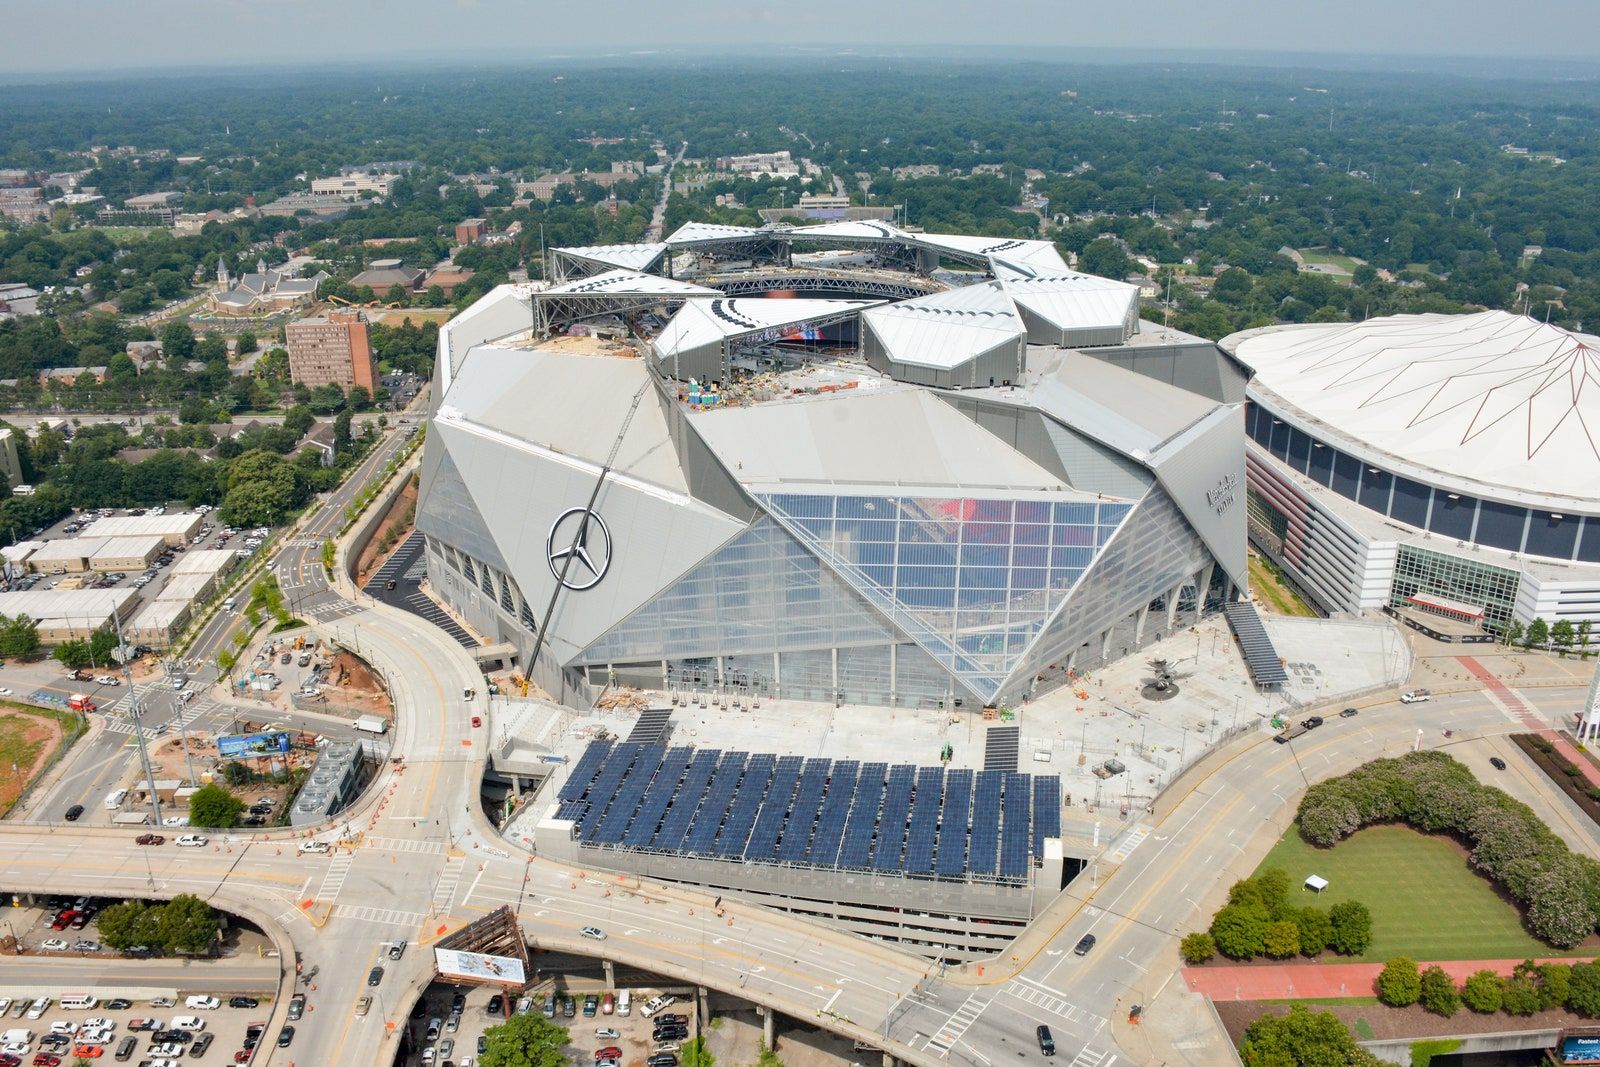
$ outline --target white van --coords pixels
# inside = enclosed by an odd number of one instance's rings
[[[196,834],[186,834],[177,838],[175,844],[180,847],[204,847],[208,842],[207,836]]]
[[[107,810],[118,810],[126,800],[129,794],[129,790],[125,788],[120,788],[114,790],[107,794],[104,801],[104,805]]]
[[[35,1000],[26,1013],[26,1018],[30,1020],[36,1020],[42,1017],[45,1012],[47,1012],[53,1003],[52,997],[44,996]]]
[[[85,994],[69,994],[61,996],[60,1007],[65,1010],[92,1010],[98,1006],[98,1000],[93,996]]]
[[[203,1010],[214,1010],[220,1007],[221,1002],[219,998],[207,995],[191,995],[186,998],[185,1005],[188,1009]],[[174,1023],[174,1028],[183,1028]]]
[[[33,1041],[35,1035],[33,1031],[22,1028],[12,1028],[0,1033],[0,1044],[12,1044],[16,1043],[29,1044]]]
[[[629,990],[624,989],[619,992],[616,1007],[616,1013],[620,1016],[629,1016],[631,1013],[631,994]]]
[[[169,1029],[193,1032],[199,1032],[205,1030],[205,1021],[198,1016],[175,1016],[169,1024]],[[191,997],[187,999],[191,1002],[201,998]],[[189,1007],[196,1007],[196,1005],[189,1003]]]

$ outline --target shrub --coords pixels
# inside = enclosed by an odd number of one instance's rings
[[[1355,805],[1346,798],[1332,797],[1320,803],[1309,806],[1303,803],[1298,816],[1300,831],[1307,841],[1320,847],[1331,846],[1361,827],[1361,819]]]
[[[1565,1005],[1574,1012],[1589,1017],[1600,1016],[1600,965],[1593,963],[1575,963],[1570,967],[1568,993]]]
[[[1517,969],[1516,973],[1502,983],[1502,1010],[1512,1015],[1523,1016],[1531,1015],[1542,1009],[1542,995],[1531,961],[1527,961]]]
[[[1271,867],[1260,873],[1255,881],[1259,889],[1262,902],[1266,906],[1274,921],[1286,918],[1291,909],[1287,899],[1291,881],[1287,872],[1281,868]]]
[[[1299,927],[1293,920],[1280,920],[1269,923],[1266,927],[1263,938],[1263,946],[1265,954],[1275,959],[1284,959],[1296,955],[1300,950]]]
[[[1484,969],[1476,972],[1467,979],[1462,989],[1462,1000],[1468,1008],[1475,1012],[1486,1014],[1493,1013],[1499,1010],[1502,1003],[1504,982],[1502,978],[1490,970]]]
[[[1358,901],[1346,901],[1334,906],[1330,911],[1331,935],[1328,942],[1335,952],[1344,955],[1360,955],[1370,947],[1372,939],[1372,925],[1370,911]]]
[[[1434,964],[1420,974],[1420,1002],[1426,1011],[1445,1017],[1451,1017],[1459,1010],[1461,1002],[1460,994],[1456,987],[1453,979],[1441,968]]]
[[[1572,965],[1557,963],[1547,963],[1539,966],[1541,1002],[1545,1009],[1566,1007],[1568,999],[1572,972]]]
[[[1216,944],[1211,934],[1203,931],[1196,931],[1185,936],[1180,945],[1180,952],[1185,962],[1191,965],[1203,964],[1214,958],[1216,951]]]
[[[1416,1003],[1422,993],[1422,985],[1417,963],[1408,957],[1396,957],[1386,962],[1376,981],[1376,986],[1379,999],[1388,1006],[1403,1007]]]
[[[1568,870],[1565,863],[1554,869],[1548,870],[1533,879],[1528,891],[1529,901],[1527,917],[1529,927],[1536,936],[1558,947],[1567,948],[1579,944],[1595,929],[1596,917],[1581,887],[1581,874]]]
[[[1258,904],[1231,904],[1219,910],[1213,919],[1210,932],[1219,951],[1232,959],[1249,959],[1261,954],[1265,948],[1264,939],[1269,920],[1265,908]]]
[[[1532,746],[1538,751],[1547,754],[1554,752],[1554,747],[1553,743],[1543,738],[1535,736],[1531,741]]]
[[[1260,886],[1256,881],[1249,879],[1244,879],[1234,882],[1229,891],[1229,905],[1263,905],[1265,901]]]
[[[1571,777],[1578,777],[1581,773],[1580,768],[1574,764],[1568,763],[1562,767],[1562,772]]]
[[[1319,954],[1327,947],[1332,936],[1332,924],[1327,912],[1315,906],[1309,906],[1300,910],[1296,917],[1299,930],[1300,950],[1304,956],[1313,957]]]

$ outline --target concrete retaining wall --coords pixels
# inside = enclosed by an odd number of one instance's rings
[[[1529,1049],[1554,1049],[1558,1043],[1561,1031],[1553,1029],[1501,1032],[1487,1034],[1449,1035],[1418,1040],[1455,1040],[1461,1043],[1450,1055],[1482,1054]],[[1407,1067],[1411,1064],[1411,1048],[1414,1039],[1366,1041],[1359,1043],[1382,1060]]]

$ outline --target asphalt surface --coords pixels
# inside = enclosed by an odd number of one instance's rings
[[[481,684],[476,666],[457,641],[408,612],[363,597],[344,580],[328,586],[314,547],[341,522],[344,504],[366,479],[357,475],[280,554],[276,564],[286,589],[324,634],[352,644],[387,678],[397,710],[392,752],[403,762],[383,769],[367,796],[324,838],[360,834],[355,848],[299,857],[290,839],[218,840],[201,849],[141,848],[109,830],[1,826],[0,883],[15,889],[98,894],[196,892],[285,933],[300,952],[316,987],[291,1053],[268,1062],[374,1063],[392,1056],[394,1040],[378,1018],[399,1022],[432,973],[431,953],[416,949],[503,903],[517,911],[529,941],[547,949],[593,954],[727,992],[881,1046],[909,1063],[993,1065],[997,1057],[1037,1057],[1033,1028],[1047,1022],[1055,1033],[1060,1063],[1086,1067],[1145,1061],[1108,1023],[1132,1003],[1149,1001],[1174,975],[1159,962],[1195,923],[1199,900],[1236,875],[1230,868],[1253,843],[1281,831],[1304,784],[1418,742],[1472,752],[1524,727],[1481,692],[1442,697],[1424,706],[1378,705],[1282,747],[1256,736],[1193,783],[1181,781],[1142,824],[1107,826],[1111,846],[1100,864],[1058,899],[1003,958],[943,973],[920,957],[780,913],[713,901],[690,888],[660,886],[561,866],[501,837],[476,806],[488,728],[469,724],[485,705],[463,699],[463,689]],[[400,937],[415,944],[373,990],[364,982],[384,942]],[[1580,688],[1538,691],[1543,709],[1582,701]],[[1555,821],[1560,807],[1531,778],[1521,784]],[[356,1025],[353,1003],[370,991],[374,1014]],[[1090,931],[1100,940],[1088,956],[1074,956],[1071,946]],[[591,924],[607,932],[605,940],[585,939],[578,930]],[[398,444],[391,434],[371,463]]]

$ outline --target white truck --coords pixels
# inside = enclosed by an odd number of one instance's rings
[[[355,730],[364,733],[376,735],[386,735],[389,725],[388,719],[373,715],[363,715],[353,721],[352,725]]]
[[[1401,694],[1400,698],[1401,702],[1407,704],[1427,701],[1431,699],[1431,692],[1426,688],[1409,691]]]

